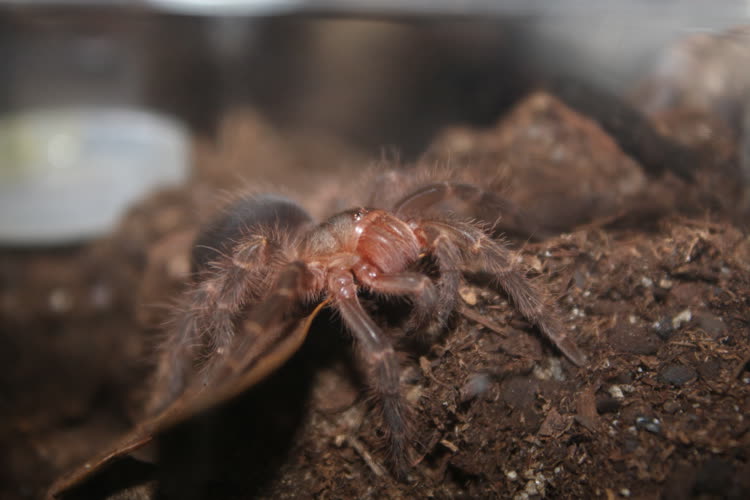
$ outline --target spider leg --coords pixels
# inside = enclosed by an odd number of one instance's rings
[[[438,260],[449,258],[446,267],[454,266],[460,262],[464,266],[474,264],[476,270],[490,274],[495,284],[504,290],[521,314],[533,324],[559,348],[562,353],[578,366],[585,364],[586,358],[561,324],[557,310],[548,300],[544,293],[535,286],[513,262],[511,253],[499,242],[493,239],[473,224],[462,222],[448,222],[428,221],[421,224],[422,229],[435,249],[441,244],[450,249],[435,255]],[[463,249],[457,256],[458,249]]]
[[[403,480],[409,467],[409,454],[411,443],[410,409],[400,390],[400,366],[391,342],[363,308],[357,296],[357,288],[352,275],[347,269],[329,274],[329,288],[334,306],[340,313],[344,322],[355,338],[357,349],[357,353],[365,368],[365,375],[373,394],[379,405],[384,426],[386,440],[388,444],[389,462],[393,467],[394,473]]]
[[[494,192],[485,190],[471,184],[444,181],[423,186],[404,197],[395,204],[393,211],[397,214],[413,214],[422,212],[446,200],[456,199],[474,208],[472,215],[492,224],[494,233],[505,232],[523,235],[529,237],[544,237],[544,232],[539,224],[535,222],[513,202],[500,196]]]
[[[199,316],[206,321],[199,327],[205,331],[213,349],[220,352],[230,342],[234,332],[236,317],[246,303],[259,300],[270,284],[265,282],[267,277],[273,275],[272,270],[286,263],[282,249],[292,247],[291,243],[312,221],[310,215],[293,201],[274,195],[266,194],[245,196],[238,199],[219,216],[206,226],[198,236],[192,254],[192,265],[209,291],[200,307],[207,311]]]
[[[439,273],[437,284],[438,295],[437,306],[434,313],[427,317],[427,324],[421,324],[422,328],[432,332],[439,333],[445,326],[450,316],[456,308],[459,287],[461,282],[463,262],[461,252],[455,242],[445,233],[437,229],[427,226],[420,229],[426,252],[434,257]]]
[[[293,261],[282,268],[269,294],[253,307],[241,325],[242,335],[235,336],[225,355],[214,359],[206,368],[204,386],[210,384],[214,387],[202,397],[208,402],[199,405],[207,407],[212,406],[211,402],[224,400],[254,384],[283,364],[299,347],[307,332],[308,323],[299,328],[300,316],[296,314],[295,307],[304,301],[309,295],[309,282],[310,274],[306,266],[301,261]],[[310,319],[318,312],[320,305],[314,312]],[[202,390],[203,386],[195,389]]]
[[[442,298],[431,279],[427,276],[417,272],[383,273],[368,263],[361,261],[351,269],[360,283],[379,293],[390,295],[409,295],[412,299],[414,310],[408,324],[408,329],[415,329],[428,323],[435,315],[442,316],[444,311],[441,310]]]
[[[415,211],[420,211],[433,206],[445,200],[453,198],[469,203],[475,203],[480,201],[484,197],[488,197],[492,194],[470,184],[464,184],[445,181],[445,182],[434,183],[423,186],[405,196],[394,205],[393,210],[396,214],[402,214]]]
[[[203,356],[210,358],[215,353],[220,355],[226,351],[234,335],[236,319],[246,303],[257,299],[263,289],[269,270],[279,266],[283,260],[279,243],[263,235],[252,235],[236,245],[232,254],[211,263],[210,268],[201,272],[195,285],[186,292],[181,309],[174,320],[171,333],[162,346],[148,408],[149,415],[159,413],[181,395],[195,370],[195,360]]]
[[[188,309],[181,311],[174,321],[172,326],[173,332],[167,336],[162,344],[156,370],[151,385],[151,392],[146,407],[146,414],[155,416],[166,408],[183,393],[192,370],[192,364],[200,335],[197,325],[197,320],[188,305]],[[190,293],[187,300],[192,302],[194,293]]]
[[[201,309],[201,326],[212,350],[221,355],[231,342],[236,328],[235,321],[245,304],[257,301],[268,287],[267,279],[272,270],[284,264],[284,257],[281,243],[273,238],[262,234],[257,234],[245,238],[235,246],[231,255],[213,262],[210,277],[204,281],[202,286],[206,288],[205,301],[197,306]]]

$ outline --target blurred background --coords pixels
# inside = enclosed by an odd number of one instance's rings
[[[185,182],[191,168],[190,142],[193,137],[215,138],[226,114],[249,108],[270,126],[286,134],[325,136],[370,157],[388,149],[409,160],[423,153],[435,134],[448,124],[490,125],[531,88],[564,80],[627,98],[651,75],[651,89],[644,89],[637,105],[647,112],[662,109],[681,99],[694,101],[690,105],[716,108],[734,130],[741,130],[748,86],[736,49],[706,39],[748,19],[748,3],[737,0],[714,6],[701,1],[557,2],[455,2],[237,1],[158,0],[154,1],[48,1],[2,2],[0,45],[0,143],[4,151],[0,195],[0,244],[57,244],[107,233],[128,205],[155,187]],[[712,57],[711,77],[698,63]],[[747,32],[742,40],[729,43],[747,48]]]
[[[7,419],[0,430],[0,498],[35,498],[56,477],[138,420],[154,337],[165,320],[168,305],[188,277],[190,243],[199,223],[215,212],[228,192],[244,189],[281,191],[301,200],[316,217],[365,200],[370,169],[393,168],[408,184],[413,165],[474,166],[468,177],[490,186],[500,176],[504,191],[529,215],[504,229],[521,244],[610,217],[628,227],[653,229],[655,214],[715,215],[746,230],[750,203],[750,1],[711,2],[696,0],[543,1],[185,0],[0,0],[0,367],[0,411]]]

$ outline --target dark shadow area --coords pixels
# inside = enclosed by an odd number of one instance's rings
[[[258,496],[277,478],[280,468],[285,462],[298,434],[300,425],[308,419],[310,392],[316,371],[336,357],[346,352],[347,346],[340,336],[333,334],[338,327],[331,324],[329,315],[325,313],[315,321],[307,340],[299,352],[274,374],[245,394],[215,410],[184,423],[160,437],[158,441],[159,456],[158,481],[159,498],[166,500],[193,500],[219,498],[252,498]]]
[[[58,498],[62,500],[91,499],[107,498],[119,491],[145,483],[154,479],[156,474],[156,467],[152,464],[138,460],[130,456],[126,456],[114,462],[88,481],[67,491]]]

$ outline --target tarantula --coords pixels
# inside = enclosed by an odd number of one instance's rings
[[[285,198],[268,194],[240,198],[199,234],[191,256],[194,274],[162,346],[148,408],[150,415],[109,450],[57,481],[49,492],[57,497],[80,486],[124,456],[152,441],[155,436],[196,414],[231,398],[269,375],[300,348],[315,314],[325,306],[335,309],[354,338],[358,360],[382,417],[390,467],[399,479],[406,477],[414,438],[410,423],[410,407],[400,391],[400,367],[391,339],[363,307],[361,293],[406,297],[412,303],[405,330],[440,332],[457,306],[461,280],[488,274],[491,285],[503,289],[519,311],[577,365],[585,363],[585,357],[561,326],[555,308],[515,263],[511,253],[479,225],[431,209],[451,198],[464,202],[491,202],[494,195],[469,184],[441,182],[421,186],[395,203],[389,210],[360,207],[342,212],[317,225],[301,206]],[[438,212],[433,218],[417,215]]]
[[[359,295],[364,289],[377,295],[408,297],[412,305],[407,330],[441,330],[456,307],[461,279],[469,271],[485,273],[507,293],[517,309],[543,333],[575,364],[583,364],[584,356],[560,326],[554,309],[514,263],[508,250],[476,224],[451,217],[422,218],[416,215],[445,198],[473,199],[486,194],[472,185],[445,182],[427,185],[400,199],[391,210],[356,208],[339,213],[317,226],[303,208],[288,199],[271,195],[250,196],[235,202],[224,215],[210,224],[198,238],[193,253],[195,279],[163,349],[150,408],[157,415],[178,398],[187,388],[211,386],[241,374],[255,372],[254,379],[263,376],[288,358],[296,348],[284,345],[285,335],[270,333],[275,325],[299,317],[299,306],[317,303],[334,308],[354,338],[358,360],[382,416],[392,469],[401,476],[407,468],[411,437],[409,408],[400,390],[400,367],[391,340],[364,308]],[[434,278],[415,270],[416,263],[430,258],[437,272]],[[197,358],[203,361],[199,370],[194,370]],[[240,321],[243,335],[236,335]]]

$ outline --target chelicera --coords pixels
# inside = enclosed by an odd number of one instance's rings
[[[326,306],[334,309],[355,341],[357,360],[380,413],[392,471],[401,478],[409,468],[413,437],[409,407],[400,388],[400,365],[391,339],[362,303],[361,293],[405,297],[412,303],[405,330],[415,334],[442,329],[457,306],[461,281],[481,273],[490,278],[491,286],[502,289],[522,315],[534,325],[574,363],[581,366],[586,359],[562,327],[556,309],[546,294],[527,278],[509,250],[476,223],[448,215],[424,216],[434,205],[452,197],[467,201],[488,195],[473,185],[446,182],[424,185],[387,209],[361,207],[344,211],[319,224],[297,203],[275,195],[255,195],[239,199],[200,233],[192,255],[194,276],[161,350],[149,407],[152,415],[166,414],[184,402],[218,391],[196,406],[205,407],[249,387],[287,360],[299,346],[306,333],[292,327],[301,321],[306,306]],[[417,264],[429,258],[436,272],[427,274]]]

